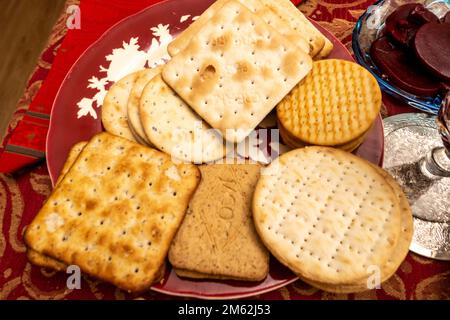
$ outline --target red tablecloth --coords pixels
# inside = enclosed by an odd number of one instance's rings
[[[51,190],[50,182],[45,162],[41,163],[11,175],[0,174],[0,299],[120,299],[132,297],[109,285],[89,278],[84,278],[81,290],[66,290],[66,275],[53,272],[32,266],[26,259],[25,248],[22,237],[24,229],[36,214]],[[45,141],[36,138],[46,129],[47,121],[45,114],[49,113],[57,89],[68,69],[84,49],[114,23],[158,0],[82,0],[80,4],[82,26],[81,30],[71,30],[66,34],[66,24],[67,14],[63,14],[56,24],[49,40],[48,45],[40,57],[35,71],[31,77],[27,88],[9,125],[8,132],[16,128],[14,139],[21,140],[17,142],[39,149]],[[430,299],[450,299],[450,272],[448,263],[429,260],[410,253],[395,275],[382,285],[382,289],[356,294],[344,295],[325,293],[299,281],[281,289],[257,296],[258,299]],[[373,1],[369,0],[306,0],[298,7],[306,14],[330,30],[350,48],[351,32],[357,19]],[[149,292],[142,297],[150,299],[165,299],[170,297],[157,293]],[[75,0],[69,0],[67,6],[79,3]]]

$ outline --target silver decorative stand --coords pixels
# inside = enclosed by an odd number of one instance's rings
[[[420,255],[439,260],[450,260],[450,162],[442,145],[442,139],[437,126],[435,116],[417,113],[408,113],[393,116],[384,119],[385,150],[384,157],[384,167],[400,184],[409,200],[414,218],[414,233],[410,250]]]

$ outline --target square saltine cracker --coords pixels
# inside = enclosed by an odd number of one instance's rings
[[[174,164],[168,155],[153,149],[147,148],[125,139],[106,133],[102,133],[93,137],[84,148],[71,168],[54,190],[38,214],[27,228],[25,235],[25,242],[30,249],[68,265],[78,265],[83,272],[113,284],[128,291],[137,292],[146,290],[158,278],[171,242],[183,218],[191,196],[195,190],[200,179],[200,172],[193,164]]]
[[[306,76],[312,66],[312,59],[305,53],[239,2],[233,0],[226,3],[199,31],[186,48],[165,65],[162,74],[163,78],[203,119],[220,132],[230,142],[241,142],[293,87]]]

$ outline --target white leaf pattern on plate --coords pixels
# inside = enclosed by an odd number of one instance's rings
[[[138,44],[139,38],[135,37],[130,38],[128,42],[123,41],[121,48],[114,48],[111,53],[105,57],[105,60],[110,62],[107,68],[100,64],[99,71],[107,75],[100,79],[94,76],[89,79],[87,88],[95,89],[97,93],[92,97],[83,97],[77,104],[78,108],[77,119],[87,116],[97,119],[97,113],[96,108],[101,107],[105,96],[107,92],[106,87],[122,78],[126,75],[142,69],[146,66],[152,68],[164,63],[170,59],[170,57],[167,52],[167,46],[172,40],[172,35],[170,34],[169,25],[159,24],[155,27],[150,28],[153,36],[151,44],[147,50],[142,50]]]

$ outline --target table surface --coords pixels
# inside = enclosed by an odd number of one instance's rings
[[[0,299],[114,299],[135,298],[112,286],[87,277],[83,278],[81,290],[70,290],[66,288],[66,275],[33,266],[27,261],[23,239],[23,233],[26,226],[36,214],[52,190],[45,162],[12,175],[0,174]],[[381,289],[368,291],[356,294],[332,294],[321,291],[299,281],[275,291],[256,296],[255,299],[450,299],[450,265],[446,262],[435,261],[410,253],[400,267],[396,274],[383,284]],[[354,25],[358,18],[373,1],[363,0],[352,1],[348,0],[307,0],[298,6],[300,10],[336,35],[350,50],[351,46],[351,33]],[[29,105],[47,76],[58,49],[64,39],[66,17],[64,13],[57,22],[50,37],[48,45],[39,59],[36,70],[19,103],[24,108]],[[170,299],[170,297],[150,291],[141,297],[149,299]],[[9,126],[9,130],[13,129],[24,113],[16,112]],[[110,6],[121,1],[96,0],[97,4],[102,2]],[[66,5],[77,4],[78,0],[69,0]]]

